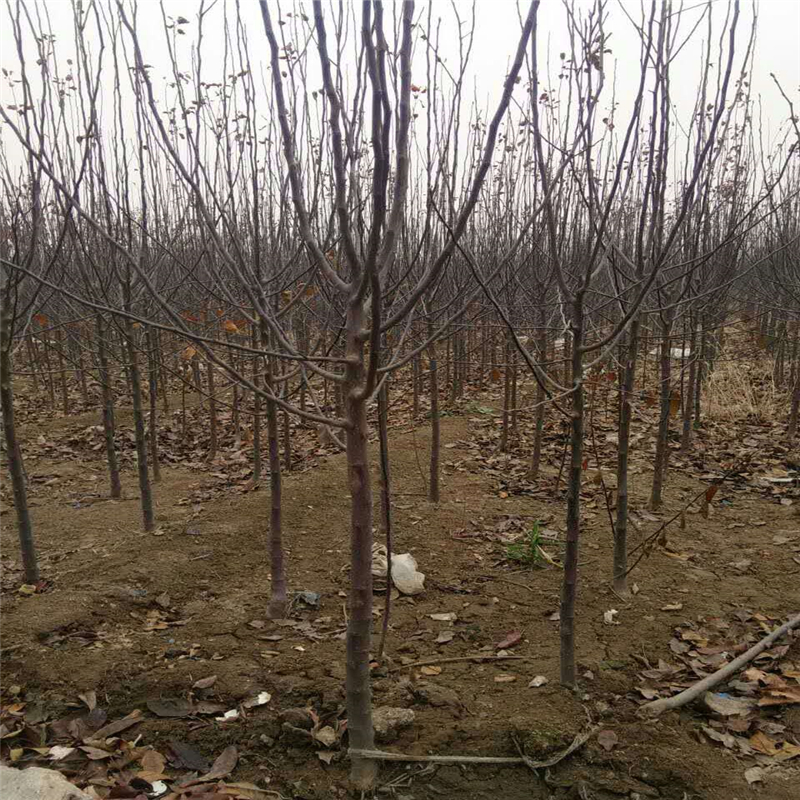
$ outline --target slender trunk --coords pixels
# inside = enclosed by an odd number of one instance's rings
[[[518,403],[518,381],[517,358],[517,353],[515,348],[511,345],[511,357],[509,369],[511,370],[510,405],[511,403],[510,418],[510,434],[512,442],[516,442],[518,427],[518,413],[517,409]]]
[[[68,415],[70,410],[68,388],[67,380],[64,357],[64,341],[63,330],[59,327],[56,332],[57,351],[58,365],[58,369],[62,401],[62,409],[64,416]]]
[[[34,343],[34,337],[32,333],[30,336],[26,337],[26,345],[28,352],[28,358],[30,366],[30,372],[32,373],[34,394],[39,395],[39,387],[38,374],[39,370],[38,361],[36,357],[36,349]]]
[[[534,445],[529,472],[530,479],[534,480],[538,478],[541,462],[541,455],[543,439],[543,433],[545,414],[545,392],[543,383],[539,381],[537,385],[536,404],[536,424]],[[546,370],[545,366],[547,347],[547,330],[545,326],[546,320],[544,308],[540,312],[540,325],[537,350],[537,357],[542,367],[542,371]]]
[[[560,612],[560,679],[562,684],[568,687],[574,687],[576,683],[575,633],[575,611],[577,591],[580,527],[580,496],[582,477],[584,420],[584,394],[582,372],[583,352],[582,354],[584,316],[582,295],[578,294],[573,302],[571,348],[571,372],[572,398],[570,418],[570,463],[567,489],[566,542]]]
[[[56,403],[55,398],[55,377],[52,371],[50,352],[49,336],[43,331],[42,338],[46,379],[50,407],[54,412]]]
[[[121,485],[119,467],[114,440],[115,430],[113,393],[110,383],[110,375],[108,366],[107,347],[102,317],[98,314],[96,318],[97,344],[99,380],[101,384],[103,409],[102,414],[103,428],[110,483],[110,496],[118,500],[121,496]]]
[[[81,391],[81,395],[84,406],[89,406],[89,398],[88,387],[86,377],[86,370],[84,364],[84,354],[83,349],[79,342],[76,351],[76,358],[78,366],[77,375]]]
[[[629,486],[628,482],[629,474],[630,435],[632,414],[632,396],[635,380],[640,323],[638,317],[631,322],[625,367],[621,377],[620,392],[617,476],[616,518],[614,529],[613,579],[613,588],[619,594],[624,596],[628,594],[627,579],[627,543]]]
[[[436,343],[432,341],[429,347],[429,377],[431,429],[430,479],[429,484],[429,500],[437,504],[440,499],[439,465],[440,461],[440,427],[437,352]]]
[[[798,426],[798,416],[800,412],[800,371],[799,369],[793,388],[787,434],[787,436],[790,442],[795,438]]]
[[[212,461],[216,458],[218,445],[218,425],[217,408],[215,392],[215,385],[214,366],[211,360],[207,360],[207,367],[208,397],[210,423],[210,438],[208,460]]]
[[[128,371],[130,376],[132,391],[132,399],[138,474],[144,530],[148,532],[152,531],[155,527],[153,503],[149,478],[147,444],[145,430],[144,415],[142,407],[142,395],[141,380],[134,337],[135,332],[132,324],[128,319],[125,324],[126,328],[126,342],[129,366]]]
[[[168,415],[170,410],[168,386],[168,379],[167,370],[165,364],[165,359],[163,355],[165,351],[162,341],[162,331],[156,331],[156,341],[158,358],[159,380],[162,397],[162,405],[164,414]]]
[[[509,360],[510,358],[509,336],[507,335],[505,340],[504,351],[504,359],[505,363],[504,372],[504,391],[500,448],[500,452],[504,453],[507,452],[508,446],[510,415],[511,379]]]
[[[288,412],[284,408],[283,415],[283,443],[284,467],[288,473],[292,470],[292,456],[291,437],[290,418]]]
[[[351,497],[351,577],[350,614],[347,631],[346,699],[348,716],[348,732],[352,749],[374,750],[369,664],[372,618],[372,497],[368,453],[366,398],[361,395],[364,378],[364,347],[361,336],[364,325],[364,313],[361,303],[350,303],[347,314],[347,331],[345,383],[345,409],[348,426],[346,433],[346,449],[349,485]],[[361,757],[352,757],[351,779],[356,788],[368,788],[373,785],[377,774],[377,762]]]
[[[691,440],[695,391],[695,385],[697,378],[697,366],[698,362],[696,348],[696,328],[692,322],[692,331],[690,341],[690,358],[689,371],[685,397],[682,425],[681,451],[684,455],[689,451]]]
[[[27,584],[36,584],[39,580],[39,569],[29,510],[22,454],[16,432],[14,402],[12,381],[10,300],[8,296],[3,298],[0,310],[0,401],[7,462],[11,480],[24,573],[24,579]]]
[[[707,335],[705,329],[705,320],[701,315],[700,324],[702,328],[699,345],[699,357],[696,374],[695,383],[695,390],[693,398],[694,408],[693,418],[695,427],[699,426],[700,422],[702,391],[702,385],[705,379],[708,369],[707,354]]]
[[[253,396],[253,483],[260,482],[262,470],[261,435],[261,417],[262,399],[260,394],[256,391]],[[262,362],[261,358],[257,357],[253,361],[253,372],[252,381],[255,387],[260,387],[261,380],[260,375],[260,371],[262,367]],[[258,345],[258,328],[254,325],[252,331],[252,346],[255,350]]]
[[[282,540],[282,481],[278,423],[278,407],[274,401],[266,399],[268,446],[270,474],[270,539],[271,587],[268,613],[270,618],[276,619],[285,618],[287,611],[287,589],[284,554]],[[265,380],[267,391],[273,393],[272,366],[270,363]]]
[[[391,488],[389,461],[388,426],[388,379],[383,385],[378,394],[378,411],[380,454],[380,479],[381,513],[380,527],[384,536],[387,556],[387,580],[385,601],[380,640],[377,655],[377,661],[382,662],[390,618],[392,586],[392,550],[393,546],[392,535]]]
[[[670,342],[671,324],[668,320],[662,327],[662,337],[660,353],[660,410],[659,423],[657,431],[653,481],[650,500],[650,510],[654,511],[661,507],[662,501],[662,494],[665,477],[669,442],[668,441],[671,406],[671,363]]]
[[[157,375],[157,364],[155,336],[152,328],[148,328],[147,334],[148,356],[149,417],[149,434],[150,456],[152,468],[153,482],[158,483],[161,479],[159,459],[157,419],[158,386]]]
[[[421,375],[420,358],[418,354],[412,361],[412,383],[413,387],[412,404],[412,413],[415,420],[419,414],[420,385]]]

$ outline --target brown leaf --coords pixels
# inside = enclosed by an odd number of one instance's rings
[[[771,756],[775,755],[778,751],[778,743],[769,737],[761,731],[757,731],[754,735],[750,737],[749,742],[752,748],[758,752]]]
[[[744,771],[744,776],[748,783],[752,785],[754,783],[759,782],[763,782],[763,769],[759,767],[752,767]]]
[[[79,699],[82,700],[89,710],[90,711],[94,710],[97,704],[96,691],[91,690],[83,694],[78,695]]]
[[[206,782],[220,779],[225,777],[231,773],[235,767],[238,761],[238,753],[235,746],[230,745],[219,755],[212,766],[211,770],[199,778],[199,781]]]
[[[597,738],[598,743],[607,751],[611,751],[619,742],[617,734],[613,731],[609,729],[604,729],[598,733]]]
[[[495,644],[495,649],[500,650],[512,648],[520,642],[523,635],[521,631],[511,631],[499,642]]]
[[[140,710],[136,709],[122,719],[112,722],[97,730],[92,734],[92,738],[97,739],[103,739],[114,735],[136,724],[141,721],[143,716]]]
[[[113,757],[113,753],[91,746],[80,746],[79,749],[86,753],[89,759],[94,760],[100,760]]]
[[[209,688],[214,685],[217,679],[217,675],[214,675],[198,680],[193,684],[193,688],[198,689],[205,689]]]
[[[226,710],[224,705],[206,700],[201,700],[196,702],[193,708],[193,712],[199,714],[217,714]]]
[[[152,698],[147,700],[147,705],[148,709],[159,717],[168,718],[180,718],[188,716],[191,712],[191,705],[185,698]]]
[[[172,760],[175,765],[184,768],[201,773],[206,772],[210,769],[210,764],[206,758],[197,750],[189,744],[176,739],[170,739],[168,745],[174,756]]]
[[[148,750],[142,757],[140,761],[143,770],[149,773],[162,774],[166,764],[166,759],[162,754],[154,750]]]
[[[800,703],[800,686],[796,687],[791,687],[784,689],[768,689],[758,702],[758,706],[767,706]]]
[[[433,676],[441,674],[442,670],[441,666],[422,666],[420,670],[422,674],[429,676]]]
[[[736,742],[736,738],[731,734],[723,733],[715,730],[707,726],[703,726],[702,729],[705,734],[711,739],[721,743],[729,749],[735,746]]]

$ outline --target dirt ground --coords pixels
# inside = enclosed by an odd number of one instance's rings
[[[508,558],[508,544],[538,521],[550,536],[563,533],[562,438],[556,426],[548,431],[545,469],[535,484],[524,479],[530,433],[526,419],[510,454],[498,453],[497,396],[491,394],[455,404],[442,421],[443,499],[437,506],[425,500],[429,424],[404,421],[390,433],[396,551],[413,553],[427,579],[424,594],[394,599],[385,661],[374,669],[374,704],[412,708],[416,720],[384,749],[416,755],[517,756],[517,744],[533,759],[555,752],[592,725],[602,732],[551,769],[535,772],[523,766],[392,764],[382,767],[380,796],[404,798],[663,798],[667,800],[795,800],[800,794],[800,758],[783,758],[720,739],[751,741],[759,731],[796,747],[800,742],[800,704],[765,705],[732,729],[725,718],[694,705],[647,722],[635,714],[641,704],[668,686],[687,686],[800,608],[800,521],[797,482],[766,484],[763,476],[795,474],[796,464],[767,427],[744,423],[734,431],[701,430],[691,458],[673,455],[664,506],[656,516],[645,511],[651,473],[646,465],[651,425],[641,413],[642,457],[633,467],[634,547],[680,510],[752,439],[760,457],[719,489],[705,518],[696,502],[630,574],[636,593],[626,601],[610,590],[611,536],[604,494],[613,474],[613,420],[609,414],[594,422],[601,443],[587,467],[577,632],[581,687],[573,694],[558,685],[560,569],[519,564]],[[240,753],[234,779],[268,787],[277,797],[328,798],[347,796],[347,761],[338,741],[328,748],[296,730],[303,714],[331,721],[342,720],[349,511],[343,456],[307,445],[284,482],[284,519],[290,589],[321,593],[319,609],[296,600],[289,621],[268,621],[268,486],[226,485],[226,467],[197,468],[167,461],[156,489],[158,531],[142,533],[134,473],[129,464],[123,475],[125,499],[108,501],[102,451],[76,443],[98,415],[89,413],[62,418],[31,414],[23,423],[34,525],[47,590],[20,595],[21,573],[12,511],[6,493],[2,516],[2,590],[3,704],[41,709],[33,725],[75,714],[78,695],[93,690],[111,720],[142,709],[144,719],[121,735],[162,750],[172,738],[191,744],[211,761],[230,743]],[[264,690],[272,699],[226,723],[207,713],[161,719],[148,709],[153,700],[190,697],[230,709]],[[762,670],[800,676],[800,636],[794,636],[755,664]],[[503,639],[515,640],[505,648],[514,660],[451,661],[425,667],[415,662],[479,654],[494,657]],[[91,777],[82,761],[61,769],[82,785]],[[557,560],[560,544],[546,538],[541,545]],[[208,689],[192,689],[196,680],[218,676]],[[385,594],[376,592],[376,634]],[[760,766],[759,779],[749,784],[744,771]],[[454,622],[430,618],[450,612]],[[14,742],[2,740],[4,758]],[[530,687],[536,675],[548,682]]]

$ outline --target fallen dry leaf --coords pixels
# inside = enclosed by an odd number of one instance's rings
[[[518,631],[511,631],[499,642],[495,644],[495,649],[500,650],[511,648],[520,642],[522,638],[522,632]]]
[[[103,739],[117,734],[136,724],[142,720],[143,716],[141,710],[136,709],[125,717],[108,724],[92,733],[92,738],[97,739]]]
[[[147,706],[149,710],[158,716],[164,718],[180,718],[189,716],[192,710],[191,704],[184,698],[152,698],[147,700]]]
[[[762,768],[758,767],[752,767],[744,771],[744,776],[748,784],[752,785],[754,783],[763,782],[763,777],[764,773]]]
[[[198,781],[207,782],[224,778],[232,772],[238,761],[238,753],[235,746],[230,745],[220,754],[214,762],[210,771],[198,778]]]
[[[758,731],[750,737],[749,742],[752,748],[758,752],[771,756],[775,755],[778,751],[779,747],[777,742],[769,737],[761,731]]]
[[[423,666],[420,670],[423,675],[433,676],[441,674],[442,668],[438,666]]]
[[[607,751],[611,751],[619,742],[619,738],[615,732],[609,729],[604,729],[598,733],[597,738],[598,743]]]
[[[758,701],[758,706],[767,706],[800,703],[800,686],[795,687],[793,686],[782,689],[767,689],[764,694]]]

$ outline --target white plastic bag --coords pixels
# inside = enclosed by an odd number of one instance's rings
[[[415,595],[424,591],[424,583],[425,575],[418,571],[416,561],[410,553],[392,554],[392,581],[394,585],[403,595]],[[387,577],[387,556],[385,546],[376,543],[373,547],[373,553],[372,574],[377,577]]]

